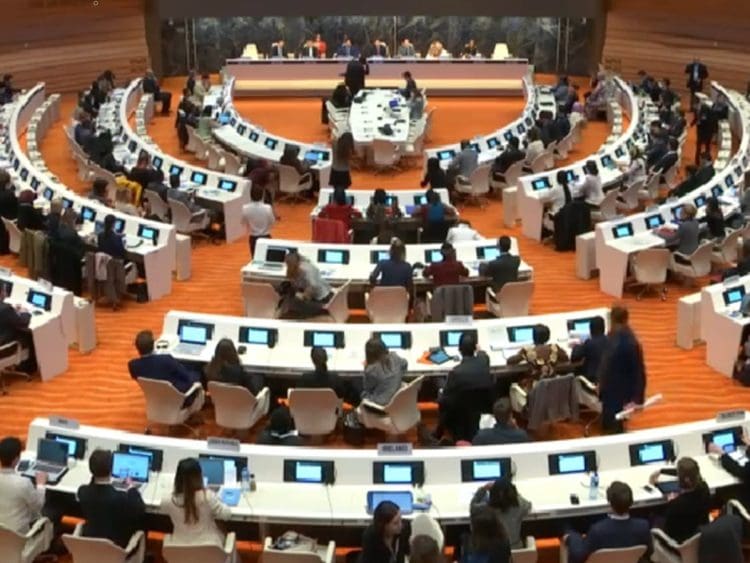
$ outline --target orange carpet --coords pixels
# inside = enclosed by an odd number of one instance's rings
[[[198,244],[193,251],[193,277],[188,282],[174,282],[171,296],[150,304],[129,303],[117,313],[103,306],[96,311],[98,348],[86,357],[71,349],[69,372],[50,382],[11,382],[9,395],[1,398],[0,435],[24,435],[33,417],[55,413],[75,418],[84,423],[141,432],[145,424],[144,402],[139,390],[127,373],[127,361],[134,355],[133,340],[136,331],[147,327],[159,335],[164,314],[172,308],[233,315],[241,314],[240,269],[249,259],[245,240],[229,245]],[[664,393],[663,403],[637,416],[628,426],[632,429],[660,426],[712,417],[719,410],[746,407],[750,392],[705,366],[705,347],[686,352],[674,346],[677,298],[692,291],[670,284],[667,302],[652,298],[638,301],[629,296],[624,300],[631,310],[632,323],[644,346],[648,373],[648,393]],[[537,284],[532,303],[532,314],[537,314],[611,305],[612,299],[598,291],[598,280],[584,281],[575,278],[573,253],[561,254],[521,236],[520,228],[508,229],[502,226],[502,204],[493,200],[486,209],[461,208],[461,213],[488,238],[506,234],[518,237],[523,258],[534,267]],[[437,109],[430,146],[447,143],[494,130],[515,118],[523,107],[523,100],[438,98],[429,100]],[[249,119],[282,136],[308,141],[326,140],[326,128],[319,123],[320,101],[311,99],[262,100],[239,100],[236,107]],[[62,120],[41,144],[41,151],[50,169],[70,187],[82,192],[89,188],[79,182],[62,132]],[[272,234],[277,238],[309,239],[309,204],[279,206],[282,219]],[[353,173],[353,188],[417,188],[420,168],[397,173],[377,175],[358,170]],[[150,127],[150,134],[167,153],[180,154],[172,118],[157,117]],[[596,150],[607,135],[607,124],[593,122],[585,129],[582,143],[570,156],[574,161]],[[549,438],[581,436],[581,426],[562,425],[550,431]],[[0,263],[26,275],[14,257],[1,257]],[[61,111],[65,120],[72,112],[74,99],[66,97]],[[182,80],[168,83],[176,99]],[[692,133],[684,154],[691,155]],[[207,423],[206,434],[215,433],[212,423]]]

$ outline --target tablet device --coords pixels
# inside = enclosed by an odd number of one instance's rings
[[[667,495],[673,493],[679,493],[680,489],[679,482],[676,480],[670,481],[656,482],[655,486],[662,494]]]
[[[437,365],[441,365],[453,359],[441,348],[430,353],[428,359],[432,363]]]
[[[228,506],[233,507],[238,505],[241,497],[241,490],[236,488],[222,488],[220,496],[221,500],[224,504]]]
[[[372,514],[380,503],[386,501],[392,502],[398,506],[402,514],[409,514],[413,512],[413,496],[411,491],[368,491],[367,496],[367,510],[369,514]]]

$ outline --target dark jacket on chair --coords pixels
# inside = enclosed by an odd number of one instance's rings
[[[119,491],[109,484],[88,484],[80,487],[78,491],[78,497],[85,522],[83,528],[83,536],[88,537],[108,539],[124,549],[134,533],[144,526],[145,505],[140,493],[137,489],[132,488],[127,491]]]
[[[20,313],[16,311],[14,307],[7,303],[0,303],[0,346],[16,339],[19,332],[25,329],[29,326],[30,316],[28,313]]]

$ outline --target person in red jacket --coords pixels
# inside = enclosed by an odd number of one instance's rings
[[[423,274],[425,278],[432,278],[435,287],[446,285],[455,285],[460,283],[460,279],[469,275],[469,271],[464,264],[456,259],[456,255],[455,248],[449,243],[444,243],[441,248],[441,252],[443,257],[442,261],[432,263],[424,269]]]
[[[325,206],[319,214],[319,218],[342,221],[345,225],[347,230],[351,229],[351,222],[352,218],[361,217],[362,213],[347,202],[346,190],[342,188],[335,188],[332,197],[332,201]]]

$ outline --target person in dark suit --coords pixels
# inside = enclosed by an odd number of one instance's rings
[[[0,345],[6,344],[12,341],[25,338],[29,338],[28,328],[31,317],[29,313],[23,312],[19,309],[5,302],[6,294],[6,289],[4,284],[0,284]]]
[[[344,81],[346,85],[351,93],[352,97],[356,97],[357,93],[361,90],[365,88],[365,76],[370,73],[365,57],[353,58],[347,65],[344,76]]]
[[[200,375],[187,368],[168,354],[154,354],[154,338],[152,332],[147,329],[138,333],[135,340],[135,345],[140,357],[129,361],[128,366],[131,377],[136,380],[141,377],[169,382],[173,387],[182,393],[187,392],[195,383],[200,381]],[[197,390],[186,398],[185,405],[189,407],[203,390]]]
[[[153,71],[149,69],[143,79],[142,85],[143,93],[152,94],[155,102],[162,102],[162,115],[168,115],[170,112],[172,93],[167,91],[162,91]]]
[[[316,47],[314,42],[312,39],[308,39],[303,45],[301,49],[299,54],[300,58],[318,58],[319,56],[318,48]]]
[[[286,406],[277,406],[271,413],[268,426],[263,430],[256,441],[257,445],[271,445],[294,446],[304,445],[304,442],[294,429],[294,423],[289,410]]]
[[[496,181],[505,181],[504,175],[512,164],[525,159],[525,155],[524,151],[520,150],[520,143],[518,137],[512,136],[508,142],[508,144],[500,155],[494,160],[491,170],[493,177]]]
[[[668,145],[668,151],[655,162],[651,171],[654,174],[662,174],[662,182],[665,173],[676,164],[678,163],[679,155],[678,156],[679,143],[676,138],[669,138]]]
[[[668,197],[681,197],[689,193],[694,189],[698,188],[702,184],[698,178],[698,167],[691,164],[685,167],[686,176],[680,183],[668,192]]]
[[[373,514],[373,522],[364,531],[362,537],[362,550],[358,563],[403,563],[410,550],[410,531],[408,523],[402,520],[400,509],[395,503],[386,500],[379,503],[375,508]]]
[[[335,52],[335,57],[340,58],[351,58],[358,59],[360,56],[360,52],[358,47],[352,45],[351,39],[348,36],[344,35],[342,42]]]
[[[5,170],[0,170],[0,217],[10,220],[15,220],[18,215],[18,200],[15,194],[14,188],[11,182],[10,174]],[[0,221],[0,254],[7,254],[9,251],[9,235],[4,224]]]
[[[151,166],[151,162],[149,154],[144,151],[140,153],[136,164],[127,175],[128,180],[135,182],[141,185],[142,189],[147,189],[151,184],[164,182],[164,173]],[[137,205],[139,201],[133,202]]]
[[[111,478],[113,459],[111,451],[96,449],[89,458],[89,466],[92,476],[92,483],[79,487],[77,495],[84,521],[82,536],[87,537],[107,539],[123,548],[127,547],[132,535],[144,527],[145,505],[138,488],[131,487],[122,492],[111,485]]]
[[[699,163],[700,157],[703,153],[710,153],[713,138],[717,131],[718,127],[718,122],[716,119],[716,115],[708,104],[704,103],[695,109],[694,116],[691,126],[695,126],[696,130],[696,146],[695,161],[696,165]]]
[[[479,267],[479,275],[491,278],[491,283],[494,291],[499,293],[505,283],[517,281],[520,264],[520,257],[516,256],[510,254],[511,242],[510,238],[506,236],[501,236],[498,240],[498,246],[500,254],[497,258],[489,262],[481,263]]]
[[[464,46],[461,55],[462,58],[470,58],[475,57],[479,54],[477,45],[475,41],[472,37]]]
[[[571,362],[580,364],[578,372],[583,375],[592,383],[597,383],[598,372],[602,357],[607,344],[607,337],[605,333],[605,327],[604,320],[600,317],[596,317],[590,321],[590,336],[583,342],[573,347],[571,354]]]
[[[401,91],[402,95],[406,98],[410,98],[418,91],[418,87],[416,82],[413,77],[410,71],[404,71],[402,76],[405,81],[405,86]]]
[[[20,231],[28,230],[45,230],[45,221],[41,211],[32,205],[37,196],[34,191],[30,189],[23,189],[19,195],[18,200],[18,207],[17,226]]]
[[[445,188],[447,187],[447,180],[445,172],[440,166],[439,158],[435,157],[428,157],[425,175],[420,183],[421,188],[429,185],[430,189]]]
[[[703,90],[703,83],[709,76],[708,68],[696,58],[690,64],[686,65],[684,73],[687,75],[687,86],[691,94],[691,106],[696,98],[695,93]]]
[[[334,372],[329,371],[327,364],[328,357],[325,349],[320,347],[313,347],[311,350],[311,360],[314,366],[314,371],[304,373],[298,381],[296,387],[301,388],[313,389],[328,388],[333,390],[339,398],[344,398],[344,385],[340,377]]]
[[[345,83],[341,83],[337,85],[332,94],[330,100],[334,107],[340,109],[347,108],[351,107],[352,99],[351,101],[352,96],[350,92]]]
[[[389,48],[387,44],[379,38],[377,36],[373,41],[370,51],[369,56],[374,57],[386,58],[390,56]]]
[[[286,51],[284,39],[278,39],[277,41],[271,44],[270,58],[287,58],[287,51]]]
[[[126,256],[123,240],[121,235],[114,231],[115,220],[115,216],[109,213],[104,220],[104,230],[97,235],[97,250],[103,252],[116,259],[125,260]]]
[[[491,428],[485,428],[478,430],[472,441],[472,445],[499,445],[511,443],[520,443],[527,442],[531,440],[526,431],[518,427],[514,418],[510,402],[508,398],[503,397],[495,401],[493,405],[493,414],[495,418],[495,425]]]
[[[205,373],[207,381],[214,381],[246,388],[251,394],[256,395],[263,389],[264,383],[262,376],[246,372],[243,368],[237,351],[232,340],[227,338],[222,338],[216,345],[214,355],[211,361],[205,366]]]
[[[680,97],[671,89],[671,83],[670,79],[665,77],[662,81],[662,87],[660,91],[660,100],[662,107],[667,108],[671,108]]]
[[[642,348],[628,323],[629,315],[628,310],[622,306],[614,306],[610,313],[611,326],[607,344],[600,365],[598,376],[600,397],[602,404],[602,425],[605,431],[621,432],[623,428],[621,421],[616,420],[615,415],[626,407],[644,403],[646,383],[646,373]]]
[[[613,512],[608,517],[593,524],[584,538],[577,532],[571,532],[562,539],[568,546],[570,563],[583,563],[595,551],[603,549],[617,549],[643,545],[647,546],[646,557],[652,552],[652,544],[649,521],[639,518],[631,518],[629,512],[633,502],[633,495],[630,486],[620,481],[613,481],[607,490],[607,499]]]
[[[461,362],[450,371],[439,399],[439,423],[434,436],[440,440],[445,430],[449,430],[455,441],[473,439],[483,405],[474,400],[469,404],[468,397],[479,398],[488,407],[494,395],[495,380],[490,371],[489,355],[482,351],[477,351],[477,339],[472,333],[462,333],[459,343],[459,351],[462,357]],[[472,412],[476,419],[472,421]]]

